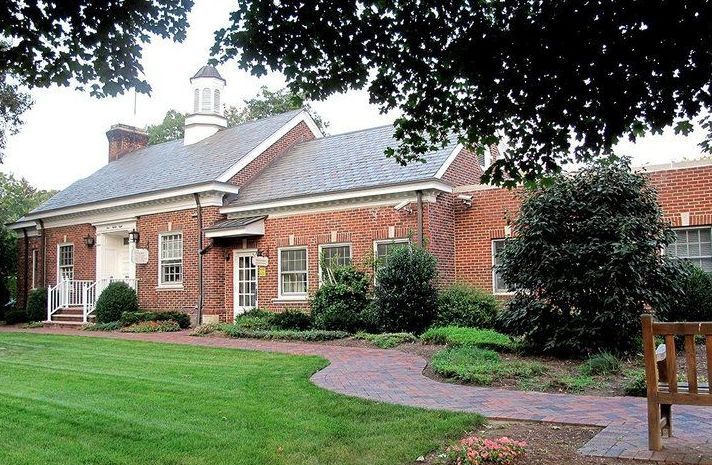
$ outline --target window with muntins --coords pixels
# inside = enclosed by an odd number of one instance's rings
[[[492,240],[492,262],[493,266],[492,270],[493,282],[493,293],[507,293],[511,292],[511,288],[507,284],[502,277],[498,269],[501,264],[501,260],[499,257],[499,253],[505,246],[505,240],[503,239]]]
[[[396,239],[388,241],[377,242],[375,248],[375,262],[376,268],[383,266],[387,263],[388,259],[388,255],[395,249],[407,246],[409,243],[409,239]]]
[[[351,254],[351,244],[337,244],[339,245],[330,244],[328,245],[322,245],[320,252],[320,277],[323,281],[324,274],[327,270],[336,268],[337,267],[350,265],[352,261]]]
[[[180,285],[183,281],[183,238],[182,233],[170,233],[159,236],[159,285]]]
[[[59,280],[73,280],[74,278],[73,244],[71,244],[59,246],[58,253],[58,262]]]
[[[205,112],[209,112],[212,110],[211,99],[211,90],[208,88],[204,88],[202,92],[202,100],[201,111]]]
[[[195,89],[194,92],[194,113],[196,113],[198,112],[200,108],[199,103],[200,93],[199,89]]]
[[[712,228],[708,227],[701,228],[687,228],[674,230],[676,237],[674,242],[668,246],[667,251],[674,258],[686,260],[698,266],[707,272],[712,272]]]
[[[294,248],[288,249],[280,250],[280,295],[285,296],[306,296],[307,292],[307,275],[308,271],[307,260],[307,252],[306,248]]]

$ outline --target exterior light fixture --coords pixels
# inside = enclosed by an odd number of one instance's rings
[[[129,242],[135,244],[137,244],[139,242],[140,236],[139,232],[134,229],[130,232],[129,233]]]
[[[95,241],[94,237],[88,235],[83,238],[84,244],[88,247],[92,247],[93,245],[94,247]]]

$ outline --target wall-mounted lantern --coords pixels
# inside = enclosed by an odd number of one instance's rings
[[[129,233],[129,242],[135,244],[137,244],[139,242],[140,236],[139,232],[134,229],[130,232]]]
[[[88,235],[83,238],[83,240],[85,245],[90,248],[94,246],[95,242],[95,238],[89,235]]]

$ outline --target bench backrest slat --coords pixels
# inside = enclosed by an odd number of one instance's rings
[[[707,372],[708,386],[708,393],[712,395],[712,336],[705,336],[706,352]]]
[[[684,345],[686,361],[686,367],[688,387],[689,393],[696,394],[698,391],[697,368],[696,360],[695,335],[686,335],[684,338]]]
[[[678,385],[677,362],[677,357],[674,336],[672,335],[665,335],[666,355],[667,378],[669,393],[676,393]]]

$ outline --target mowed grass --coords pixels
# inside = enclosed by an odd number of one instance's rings
[[[479,416],[381,404],[330,393],[311,384],[308,377],[328,364],[323,358],[81,337],[12,333],[0,333],[0,464],[169,464],[173,465],[302,464],[404,464],[456,438],[482,422]]]

